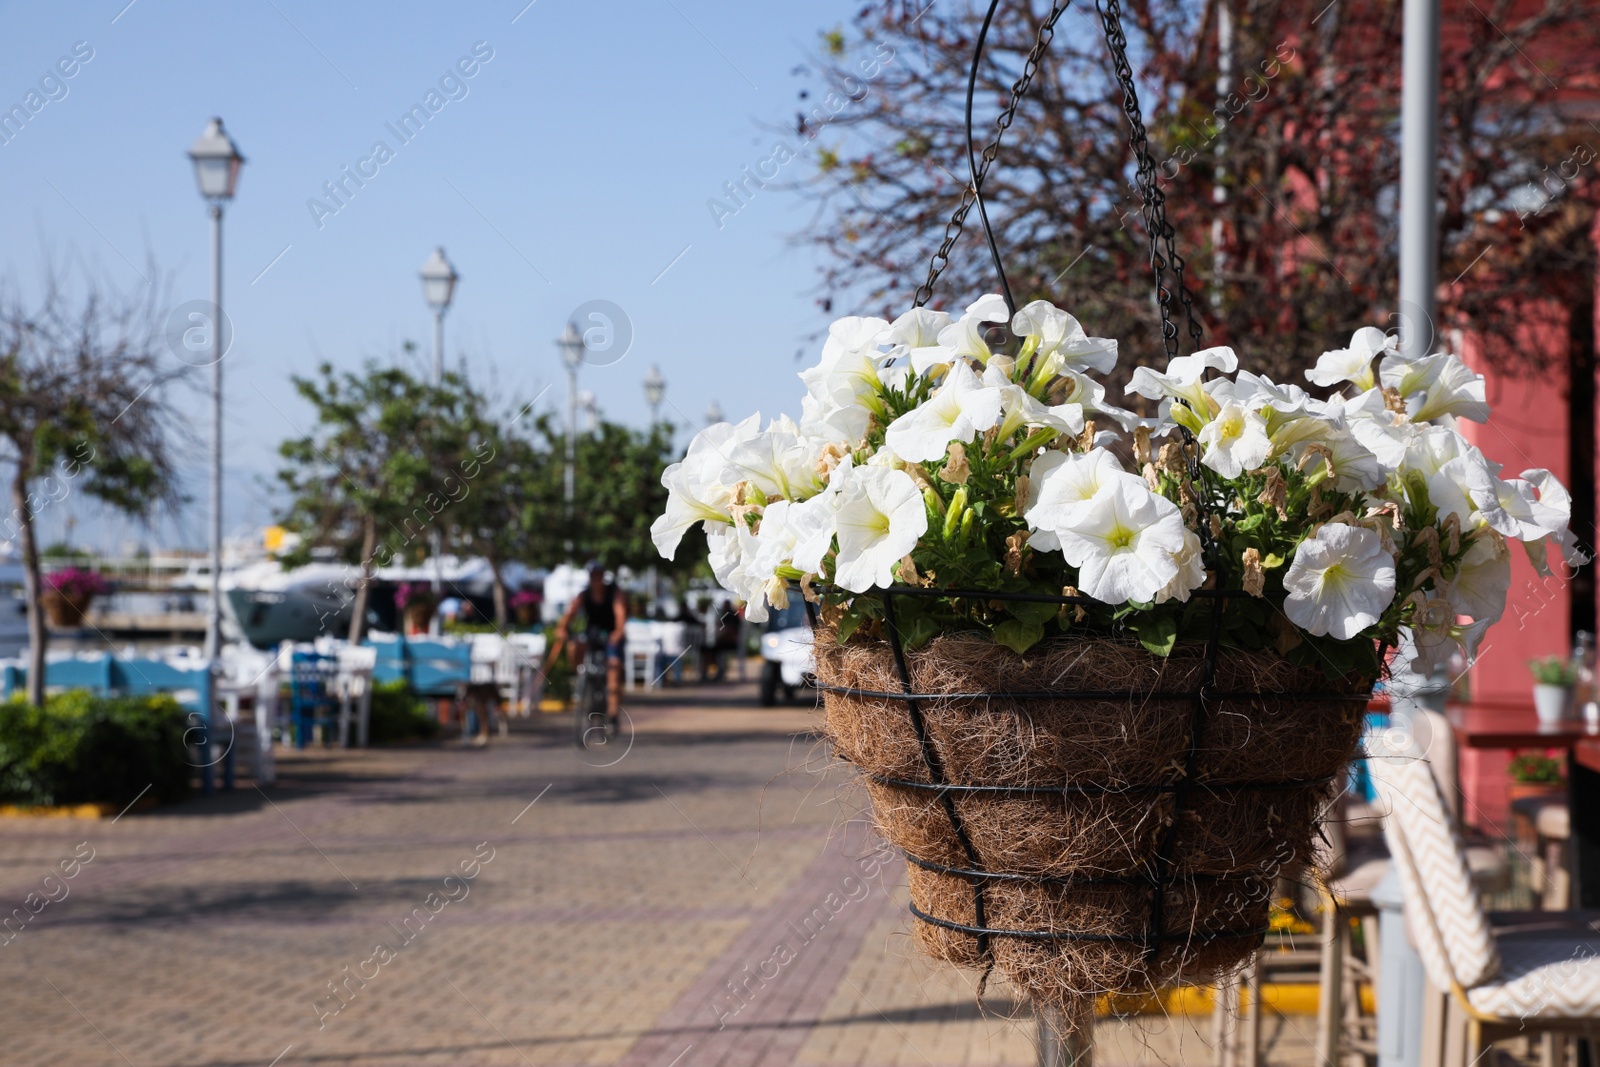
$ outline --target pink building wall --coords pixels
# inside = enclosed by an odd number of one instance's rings
[[[1552,576],[1539,576],[1519,544],[1512,544],[1512,579],[1504,618],[1490,630],[1463,687],[1474,702],[1531,704],[1532,679],[1527,664],[1530,659],[1551,654],[1565,656],[1571,651],[1571,594],[1566,566],[1552,554]],[[1528,468],[1544,467],[1569,485],[1568,438],[1569,423],[1565,373],[1556,372],[1534,379],[1510,379],[1483,365],[1470,338],[1462,346],[1464,359],[1487,378],[1487,395],[1493,412],[1487,425],[1463,421],[1457,427],[1491,459],[1504,465],[1503,477],[1515,477]],[[1508,782],[1506,767],[1513,752],[1463,749],[1459,757],[1465,821],[1490,831],[1508,822]],[[1551,351],[1564,352],[1568,341],[1564,336],[1549,339]]]

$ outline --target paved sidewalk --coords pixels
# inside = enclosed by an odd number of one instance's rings
[[[524,720],[486,751],[445,746],[286,755],[277,785],[106,820],[0,820],[0,899],[8,912],[38,892],[55,896],[0,953],[8,1024],[0,1065],[539,1065],[616,1064],[637,1067],[1032,1064],[1032,1025],[1001,988],[980,1008],[963,978],[937,973],[913,956],[899,862],[876,850],[842,774],[810,731],[816,717],[810,709],[755,709],[751,685],[681,691],[632,706],[633,733],[607,754],[573,750],[565,716]],[[1102,1023],[1099,1063],[1211,1061],[1186,1022]],[[65,885],[41,879],[76,854],[82,869]],[[1291,1033],[1280,1049],[1302,1047]]]

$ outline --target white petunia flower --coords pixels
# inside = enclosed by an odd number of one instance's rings
[[[691,442],[683,460],[668,466],[662,476],[661,483],[668,491],[666,510],[652,522],[651,537],[659,552],[667,559],[673,559],[684,533],[697,522],[706,522],[708,529],[731,521],[729,509],[734,502],[736,484],[744,477],[729,459],[732,453],[759,433],[760,415],[756,414],[738,424],[720,423],[702,430]]]
[[[1349,382],[1362,392],[1374,386],[1373,360],[1381,356],[1397,353],[1398,339],[1370,326],[1356,330],[1347,349],[1325,351],[1319,358],[1314,368],[1305,372],[1306,378],[1314,384],[1325,387],[1334,387]]]
[[[1005,323],[1010,316],[1004,300],[999,294],[988,294],[968,306],[962,317],[943,329],[938,336],[938,344],[946,349],[952,350],[955,356],[970,358],[982,364],[989,360],[991,352],[984,334],[987,328],[996,323]]]
[[[934,394],[917,407],[895,419],[887,428],[885,442],[889,449],[904,460],[916,462],[931,462],[944,456],[950,441],[970,442],[981,432],[990,428],[1000,419],[1001,397],[998,389],[982,385],[970,366],[963,360],[953,363],[943,383]]]
[[[1196,532],[1184,527],[1184,547],[1174,559],[1179,571],[1156,595],[1154,603],[1159,604],[1175,598],[1180,602],[1187,602],[1192,592],[1204,584],[1206,577],[1205,565],[1202,553],[1202,544]]]
[[[1549,539],[1560,548],[1564,559],[1570,566],[1577,567],[1589,562],[1589,556],[1580,548],[1576,536],[1570,528],[1571,510],[1571,496],[1565,486],[1546,469],[1532,469],[1522,472],[1522,478],[1532,485],[1539,493],[1539,503],[1551,513],[1559,525],[1550,531]]]
[[[752,610],[762,618],[751,621],[765,620],[765,592],[762,578],[751,573],[751,565],[758,550],[757,539],[743,523],[735,526],[708,531],[709,560],[715,578],[719,585],[747,605],[747,614]]]
[[[864,433],[881,384],[880,369],[883,357],[877,346],[879,338],[889,325],[881,318],[846,317],[831,324],[819,364],[799,373],[808,393],[802,422],[827,424],[854,441]]]
[[[1380,382],[1386,388],[1394,389],[1405,399],[1407,417],[1417,424],[1449,415],[1485,423],[1489,416],[1484,378],[1471,370],[1456,356],[1444,352],[1408,361],[1397,355],[1386,357],[1380,366]]]
[[[1103,448],[1095,448],[1085,454],[1077,454],[1060,451],[1047,451],[1036,459],[1030,469],[1029,497],[1023,518],[1034,531],[1028,542],[1037,550],[1052,550],[1061,548],[1059,533],[1073,524],[1091,502],[1117,484],[1124,483],[1145,489],[1143,479],[1124,470],[1113,454]]]
[[[1346,402],[1336,398],[1329,403],[1329,412],[1344,416],[1350,430],[1362,444],[1373,453],[1386,471],[1391,472],[1401,468],[1408,450],[1421,433],[1421,428],[1410,421],[1405,415],[1389,410],[1382,389],[1375,387]]]
[[[1219,403],[1231,397],[1243,407],[1260,412],[1269,420],[1269,428],[1293,417],[1319,413],[1320,405],[1302,389],[1292,384],[1278,384],[1265,377],[1241,370],[1234,379],[1219,378],[1206,383],[1207,392]]]
[[[1106,373],[1113,369],[1117,360],[1117,342],[1113,339],[1089,337],[1075,317],[1043,300],[1035,300],[1019,310],[1011,321],[1012,330],[1019,337],[1037,339],[1037,359],[1042,359],[1047,373],[1057,373],[1065,369]]]
[[[997,439],[1004,442],[1021,427],[1049,428],[1061,433],[1080,434],[1084,426],[1083,408],[1080,404],[1072,403],[1049,406],[1034,398],[1021,386],[1012,381],[1000,357],[995,357],[982,375],[982,384],[999,389],[1003,415]]]
[[[1469,467],[1465,472],[1466,487],[1485,524],[1505,537],[1521,541],[1530,547],[1530,555],[1537,567],[1544,562],[1541,553],[1537,554],[1531,549],[1549,538],[1566,549],[1570,541],[1570,497],[1563,486],[1544,469],[1525,470],[1523,478],[1505,480],[1495,476],[1487,465]]]
[[[736,443],[730,450],[729,462],[768,498],[800,499],[814,494],[820,487],[820,479],[815,467],[816,455],[821,446],[804,439],[799,426],[786,416],[779,416],[765,430]]]
[[[1212,419],[1201,428],[1197,438],[1203,449],[1201,462],[1226,478],[1237,478],[1246,470],[1257,469],[1264,464],[1271,449],[1265,419],[1258,412],[1245,409],[1236,401],[1231,399],[1223,403]]]
[[[1459,570],[1447,593],[1449,599],[1464,613],[1478,622],[1494,622],[1502,617],[1512,576],[1509,550],[1503,538],[1493,530],[1483,530],[1473,538],[1460,564]]]
[[[1221,346],[1202,350],[1191,355],[1172,357],[1164,374],[1142,366],[1135,370],[1124,392],[1162,400],[1161,416],[1164,420],[1170,417],[1174,399],[1184,402],[1193,413],[1192,417],[1184,416],[1194,424],[1189,427],[1194,430],[1211,417],[1211,400],[1204,386],[1205,372],[1210,368],[1232,373],[1237,367],[1237,357],[1230,347]]]
[[[1349,639],[1376,622],[1394,598],[1396,575],[1393,558],[1384,550],[1379,536],[1370,530],[1341,523],[1327,523],[1297,547],[1283,582],[1288,593],[1283,611],[1290,621],[1314,636],[1330,635],[1339,640]]]
[[[939,347],[939,334],[952,324],[950,313],[924,308],[915,308],[897,318],[881,336],[880,341],[891,346],[889,356],[896,361],[896,365],[908,365],[916,375],[924,375],[933,367],[950,363],[954,356],[953,350]]]
[[[1329,460],[1333,468],[1335,488],[1345,492],[1372,491],[1384,486],[1386,473],[1376,456],[1348,430],[1340,430],[1331,434],[1323,443],[1331,452]]]
[[[1142,421],[1135,413],[1105,402],[1105,386],[1081,373],[1068,369],[1063,371],[1051,387],[1052,396],[1060,399],[1060,406],[1075,404],[1079,406],[1086,417],[1101,415],[1112,420],[1125,429],[1130,430]]]
[[[1055,530],[1067,562],[1079,569],[1078,589],[1085,594],[1112,605],[1133,601],[1150,602],[1180,573],[1178,560],[1187,547],[1186,530],[1177,506],[1148,490],[1142,483],[1119,481],[1073,514],[1070,525]]]
[[[913,550],[927,528],[927,510],[917,485],[905,471],[887,467],[864,467],[853,470],[840,496],[837,515],[838,547],[835,576],[840,585],[851,592],[864,592],[872,587],[886,588],[894,584],[894,570],[902,558]]]

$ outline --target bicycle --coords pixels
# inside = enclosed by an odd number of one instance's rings
[[[608,660],[605,634],[596,632],[588,635],[586,657],[576,668],[574,682],[574,711],[575,745],[580,748],[603,745],[618,732],[617,717],[610,715],[608,708]]]

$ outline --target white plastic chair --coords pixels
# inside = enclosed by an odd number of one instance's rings
[[[515,674],[514,695],[509,707],[514,707],[519,715],[531,714],[541,699],[544,689],[543,657],[546,650],[546,641],[543,633],[514,633],[508,636],[506,669]]]
[[[352,647],[347,644],[337,648],[338,672],[337,684],[340,704],[339,743],[341,747],[348,747],[352,716],[356,721],[356,747],[366,747],[368,743],[373,683],[372,678],[376,662],[376,649],[369,646]]]

